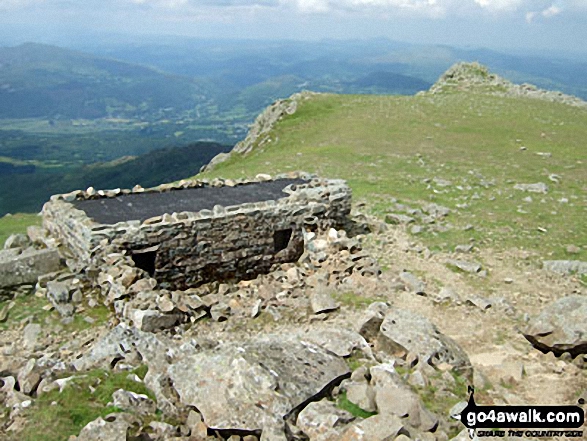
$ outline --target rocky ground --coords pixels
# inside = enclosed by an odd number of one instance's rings
[[[451,211],[434,204],[406,214],[405,207],[391,207],[386,222],[364,215],[361,205],[354,213],[354,224],[344,231],[305,234],[306,251],[297,263],[282,265],[250,282],[214,283],[184,292],[155,291],[148,278],[107,269],[129,289],[112,297],[113,281],[104,275],[97,287],[87,273],[72,274],[63,268],[15,291],[17,298],[4,302],[0,317],[0,398],[4,405],[0,426],[4,440],[49,439],[43,413],[62,405],[64,413],[73,412],[62,396],[78,398],[77,409],[90,405],[108,381],[118,385],[106,394],[105,401],[70,439],[87,440],[325,440],[428,440],[469,439],[461,423],[452,417],[467,398],[467,386],[475,385],[477,404],[576,404],[586,391],[587,296],[577,275],[565,273],[570,266],[581,272],[582,263],[559,262],[538,270],[530,264],[530,253],[517,250],[499,252],[467,242],[450,253],[434,253],[418,242],[412,230],[424,219],[426,225],[443,226]],[[7,242],[6,261],[53,243],[33,228],[33,244],[25,237],[15,237]],[[140,324],[113,311],[142,311]],[[36,301],[37,309],[21,308]],[[50,439],[68,439],[58,434]]]

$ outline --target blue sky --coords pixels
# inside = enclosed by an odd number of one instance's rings
[[[408,42],[426,44],[442,44],[499,49],[545,49],[587,53],[587,0],[253,0],[21,0],[0,0],[0,38],[16,43],[22,41],[63,42],[64,38],[81,38],[100,33],[111,33],[136,35],[151,34],[180,35],[209,38],[303,39],[307,40],[329,38],[346,39],[382,37]]]

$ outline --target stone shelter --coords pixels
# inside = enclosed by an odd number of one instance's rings
[[[162,289],[185,289],[213,281],[240,279],[251,279],[262,273],[268,272],[274,264],[297,261],[304,250],[303,231],[343,227],[347,221],[351,206],[351,190],[343,180],[324,179],[303,172],[277,176],[259,175],[253,180],[187,180],[148,189],[137,186],[131,190],[96,191],[92,188],[52,197],[43,207],[43,225],[58,242],[71,267],[81,270],[98,257],[104,260],[104,253],[121,253],[132,258],[134,266],[147,272]]]

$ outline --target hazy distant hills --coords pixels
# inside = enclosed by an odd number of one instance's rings
[[[126,42],[113,39],[104,42],[72,41],[69,48],[30,43],[12,47],[0,47],[0,213],[37,210],[50,194],[66,192],[89,185],[104,188],[132,186],[136,183],[150,185],[192,174],[209,157],[244,138],[255,117],[270,103],[303,90],[341,94],[412,95],[429,88],[453,63],[460,61],[480,61],[505,78],[519,83],[530,82],[547,89],[560,91],[587,99],[587,63],[563,58],[504,54],[487,50],[468,50],[442,46],[419,46],[385,40],[343,41],[326,40],[321,42],[197,40],[177,37]],[[171,150],[144,156],[154,150],[192,145],[191,153]],[[129,156],[140,158],[131,162],[112,163],[115,159]],[[172,169],[182,173],[172,176],[164,173]]]
[[[159,112],[161,109],[188,110],[204,99],[202,88],[192,79],[160,72],[154,69],[51,46],[30,43],[11,48],[0,48],[0,118],[33,118],[37,117],[68,118],[138,117]]]
[[[44,168],[36,169],[32,165],[16,166],[0,162],[0,217],[7,213],[39,211],[52,194],[61,193],[93,186],[97,188],[131,188],[137,183],[146,188],[181,179],[196,173],[217,154],[229,151],[232,146],[200,142],[180,147],[159,149],[137,157],[125,157],[115,161],[59,170],[53,170]]]

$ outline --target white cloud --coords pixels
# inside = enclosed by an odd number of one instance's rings
[[[474,0],[476,4],[485,9],[496,11],[503,11],[514,10],[518,9],[523,2],[523,0]]]
[[[532,23],[537,15],[539,13],[532,11],[528,12],[527,12],[525,16],[527,24],[528,23]]]
[[[19,9],[37,4],[44,3],[44,0],[0,0],[0,10],[12,10]]]
[[[563,10],[559,7],[555,5],[551,5],[550,7],[546,9],[541,12],[541,15],[547,18],[549,18],[557,15],[561,13]]]

